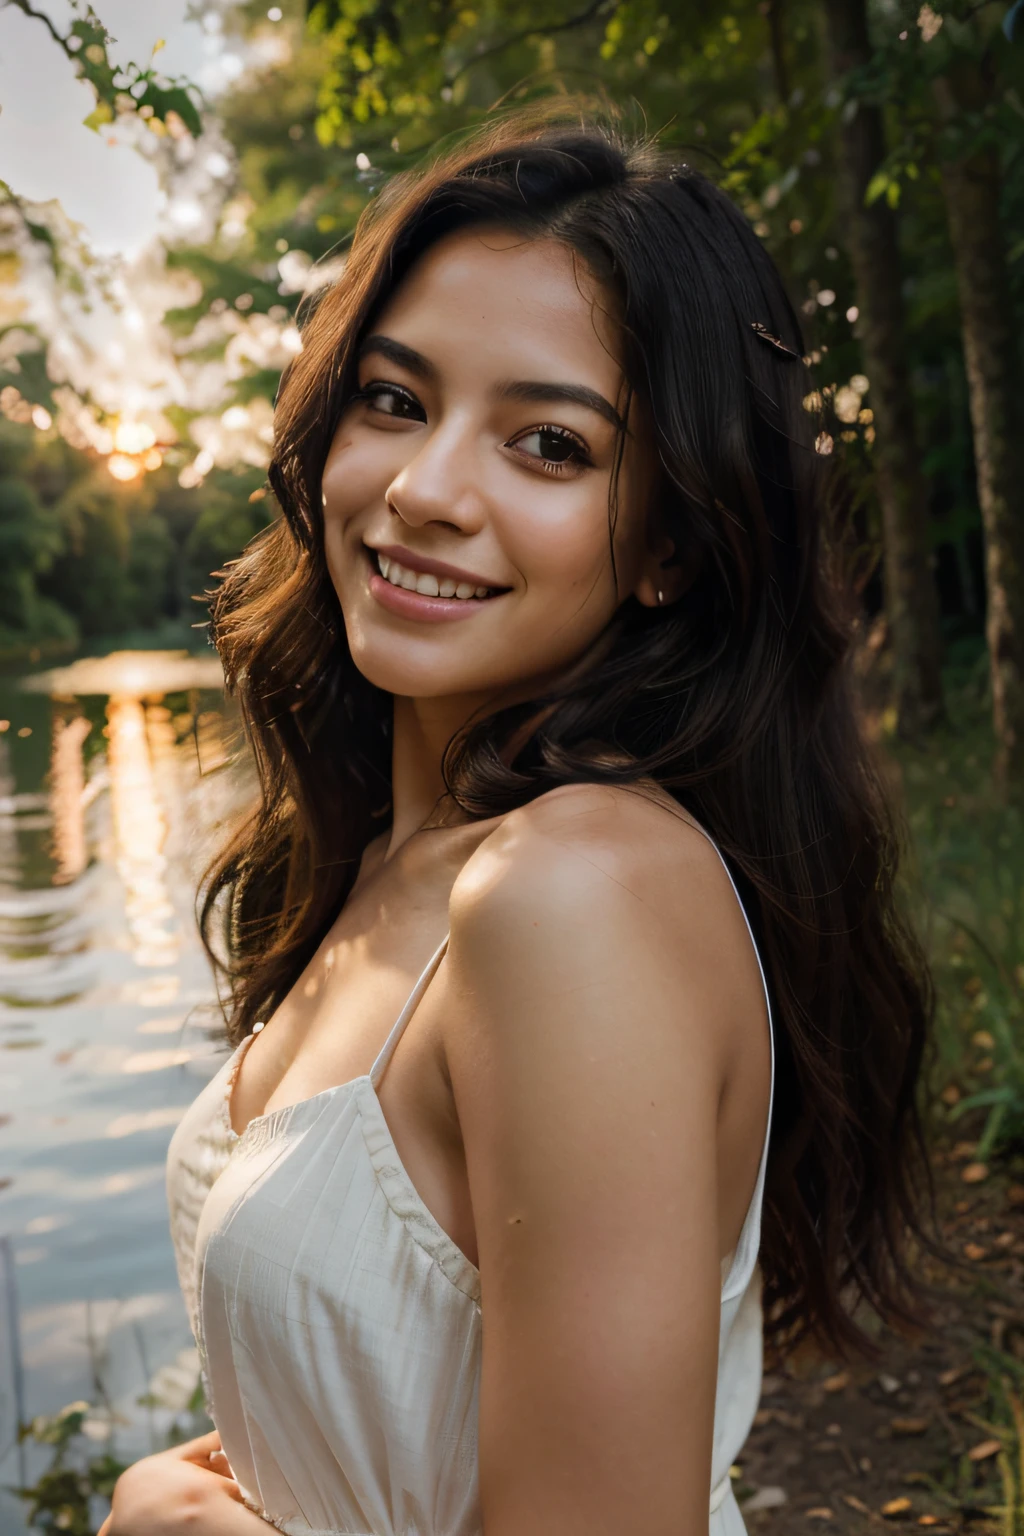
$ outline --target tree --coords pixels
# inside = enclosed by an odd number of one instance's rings
[[[34,448],[32,430],[2,422],[0,426],[0,631],[0,653],[26,644],[69,643],[78,637],[73,619],[40,591],[40,583],[64,544],[58,519],[39,496],[27,473]]]
[[[986,622],[996,753],[996,779],[1003,789],[1024,792],[1024,511],[1020,500],[1024,459],[1021,355],[1017,340],[1021,294],[1014,292],[1007,236],[1024,218],[1024,157],[1020,121],[1024,114],[1024,50],[1010,46],[1014,29],[1024,35],[1017,7],[1003,18],[1004,6],[977,0],[949,0],[940,13],[927,3],[905,0],[872,63],[875,85],[886,94],[896,134],[888,160],[876,175],[870,195],[898,204],[904,185],[917,182],[921,167],[942,198],[958,298],[958,321],[969,399],[974,455],[966,470],[975,479],[985,543]]]
[[[926,489],[921,469],[907,356],[902,265],[893,210],[883,197],[868,202],[872,181],[887,157],[881,107],[849,93],[838,126],[838,153],[848,249],[855,278],[864,361],[871,386],[877,438],[875,453],[884,535],[884,581],[894,660],[895,704],[900,732],[911,737],[928,730],[942,716],[941,645],[938,602],[931,570]],[[825,11],[833,76],[846,92],[852,71],[864,71],[872,59],[866,0],[826,0]]]
[[[963,343],[969,388],[978,492],[986,539],[987,631],[998,780],[1005,789],[1024,794],[1024,409],[1020,398],[1024,382],[1001,212],[1002,179],[999,135],[995,123],[996,71],[993,53],[999,33],[992,28],[987,37],[977,37],[977,18],[971,32],[961,31],[964,46],[948,46],[945,71],[934,78],[934,92],[942,130],[939,144],[942,178],[959,288]]]

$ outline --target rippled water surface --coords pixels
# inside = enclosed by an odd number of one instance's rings
[[[215,657],[123,652],[29,678],[0,678],[0,1482],[18,1481],[18,1453],[10,1448],[18,1418],[53,1413],[73,1399],[104,1400],[120,1453],[142,1454],[162,1410],[181,1405],[197,1375],[167,1228],[163,1167],[169,1138],[188,1104],[222,1059],[210,971],[196,934],[193,910],[197,876],[249,789],[247,776],[231,756],[238,736],[224,700]],[[23,1530],[21,1506],[0,1493],[0,1532]]]

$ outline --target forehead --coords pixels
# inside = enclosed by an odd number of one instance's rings
[[[611,313],[615,302],[575,251],[553,238],[522,236],[507,229],[486,227],[453,233],[432,246],[416,263],[392,295],[372,327],[419,350],[439,367],[486,369],[503,378],[573,378],[598,388],[614,399],[621,380],[617,329]]]

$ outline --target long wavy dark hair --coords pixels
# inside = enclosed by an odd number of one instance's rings
[[[592,666],[527,703],[474,720],[448,745],[443,768],[452,803],[474,819],[506,812],[563,783],[656,781],[713,835],[739,881],[762,948],[777,1021],[777,1081],[761,1252],[768,1337],[781,1346],[809,1330],[838,1350],[870,1347],[858,1304],[903,1325],[920,1315],[906,1244],[923,1233],[918,1184],[922,1162],[916,1091],[932,1004],[926,968],[894,894],[899,838],[860,728],[847,665],[852,630],[812,422],[800,402],[809,389],[798,322],[773,263],[741,213],[703,173],[607,123],[575,115],[556,120],[518,113],[493,122],[422,170],[394,177],[359,219],[343,274],[305,314],[302,353],[287,367],[277,402],[270,483],[283,514],[230,566],[212,600],[212,635],[239,700],[260,779],[259,805],[208,873],[200,902],[203,937],[230,994],[229,1036],[236,1042],[283,1000],[347,899],[367,843],[388,825],[392,699],[356,671],[323,552],[321,476],[334,431],[354,390],[359,339],[415,261],[445,234],[484,222],[559,240],[575,251],[618,301],[625,378],[651,421],[661,471],[655,493],[679,558],[698,573],[682,599],[655,611],[627,597],[609,625]]]

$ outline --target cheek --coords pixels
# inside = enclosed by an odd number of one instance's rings
[[[582,587],[589,589],[606,566],[610,577],[609,524],[607,483],[586,484],[582,481],[561,487],[540,486],[536,498],[522,498],[516,510],[506,512],[501,540],[509,557],[526,579],[527,587],[566,592]]]
[[[322,476],[322,489],[327,498],[327,512],[333,520],[345,520],[382,494],[394,472],[388,469],[388,455],[381,453],[378,446],[376,451],[365,435],[351,429],[341,429],[333,442]]]

